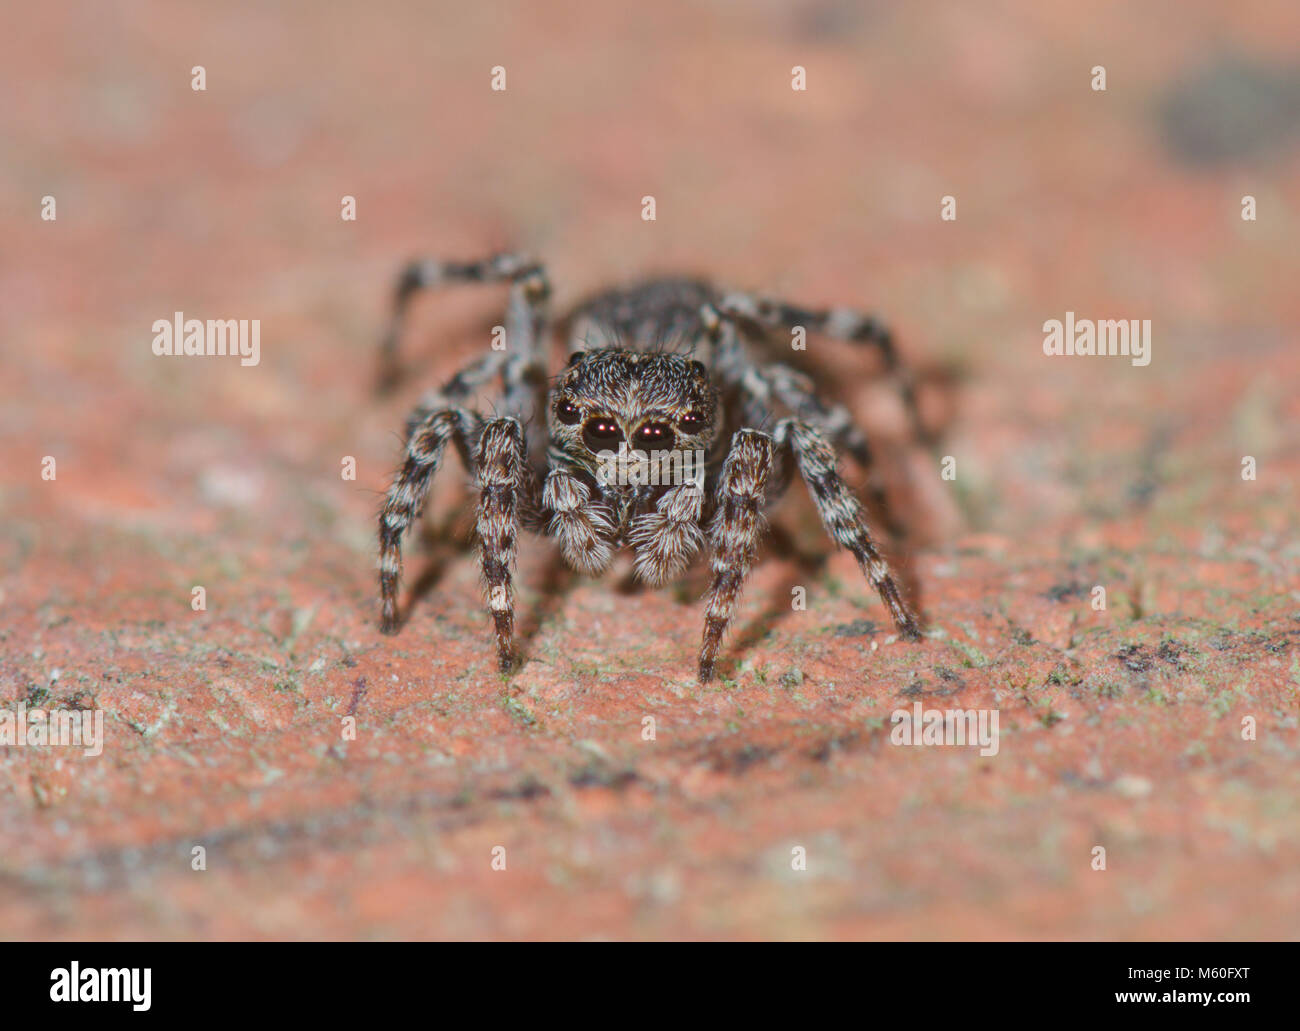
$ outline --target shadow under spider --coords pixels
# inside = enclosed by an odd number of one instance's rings
[[[768,525],[763,551],[769,557],[781,556],[791,559],[797,567],[798,579],[784,578],[768,597],[759,612],[730,634],[729,659],[722,659],[732,677],[748,653],[791,613],[792,588],[805,586],[823,573],[835,550],[821,545],[802,545],[782,524],[773,522]],[[452,563],[473,555],[472,529],[454,514],[435,526],[426,523],[421,534],[427,563],[413,582],[399,616],[399,629],[403,629],[424,600],[435,590]],[[536,591],[536,603],[516,608],[516,671],[533,658],[532,647],[545,624],[560,611],[563,602],[580,576],[566,565],[558,547],[551,543]],[[624,596],[638,596],[648,591],[661,592],[692,613],[702,610],[710,582],[708,562],[695,562],[676,582],[672,593],[639,581],[630,569],[613,584],[613,591]],[[906,542],[895,536],[888,550],[890,562],[911,605],[920,613],[925,613],[913,559],[900,548]],[[761,552],[755,566],[765,560]]]
[[[731,635],[728,647],[718,664],[719,675],[733,678],[750,651],[765,639],[779,625],[794,612],[791,605],[794,587],[804,586],[823,573],[835,551],[800,547],[791,533],[774,523],[768,530],[768,544],[772,554],[788,556],[796,563],[799,579],[783,578],[768,597],[759,612]],[[914,562],[910,556],[897,550],[899,542],[894,540],[895,548],[890,551],[890,564],[909,603],[920,617],[923,631],[925,626],[924,608]],[[881,625],[881,631],[886,634],[893,632],[891,623],[886,619]],[[863,581],[872,599],[876,595],[869,583]]]
[[[454,518],[436,526],[427,526],[421,536],[426,546],[427,564],[412,582],[406,602],[398,614],[400,631],[442,580],[452,563],[474,557],[476,553],[471,534],[457,531],[455,526],[462,521]],[[558,547],[551,547],[537,589],[538,598],[536,604],[521,606],[516,598],[515,644],[516,648],[516,669],[531,658],[531,646],[545,623],[558,612],[578,575],[566,566]],[[485,607],[483,613],[486,619],[488,611]],[[476,594],[475,603],[482,601]]]
[[[545,623],[560,611],[562,602],[568,595],[578,575],[566,565],[557,545],[550,549],[537,590],[538,602],[521,612],[517,608],[515,631],[516,636],[517,666],[531,659],[532,645]]]

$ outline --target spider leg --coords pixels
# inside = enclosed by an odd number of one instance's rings
[[[816,428],[797,419],[785,419],[778,424],[775,435],[778,447],[783,453],[788,446],[811,494],[826,530],[835,541],[853,554],[864,574],[876,589],[890,612],[900,635],[911,640],[919,640],[921,635],[917,618],[905,603],[888,564],[877,549],[864,519],[861,505],[836,470],[835,452]]]
[[[393,311],[389,327],[382,340],[380,350],[380,389],[390,389],[401,377],[398,348],[407,310],[413,295],[422,289],[455,283],[509,283],[522,287],[519,296],[521,304],[539,309],[535,319],[527,320],[539,326],[543,317],[540,311],[551,291],[542,266],[517,255],[499,254],[477,262],[443,262],[432,260],[415,260],[406,265],[399,276],[394,292]],[[517,305],[512,296],[512,308]]]
[[[439,389],[427,392],[408,418],[405,427],[404,440],[409,440],[412,433],[433,411],[461,404],[505,367],[507,359],[506,353],[490,350],[487,354],[461,369]]]
[[[741,425],[752,427],[764,426],[771,417],[771,388],[758,373],[756,361],[749,353],[741,336],[737,319],[733,316],[725,316],[710,302],[699,309],[699,317],[709,349],[715,375],[726,385],[740,390]]]
[[[821,401],[811,377],[789,366],[779,363],[759,365],[746,353],[737,330],[743,315],[734,310],[727,310],[725,315],[712,305],[703,305],[700,316],[707,338],[715,349],[718,373],[726,382],[738,385],[741,391],[744,422],[750,426],[762,425],[770,417],[774,402],[779,402],[813,422],[829,434],[834,442],[850,453],[865,469],[872,465],[871,451],[865,437],[843,405]]]
[[[480,545],[481,566],[488,604],[494,620],[500,671],[509,673],[514,661],[514,593],[512,569],[515,561],[521,507],[528,499],[531,476],[527,461],[523,429],[517,419],[506,417],[491,420],[485,426],[478,442],[475,466],[480,497],[477,510],[476,530]]]
[[[754,368],[751,375],[742,382],[742,389],[754,389],[753,384],[759,382],[765,403],[774,398],[824,435],[831,446],[847,452],[859,466],[870,474],[875,470],[873,454],[865,435],[853,420],[847,408],[835,403],[827,403],[820,398],[810,377],[789,366],[776,363]],[[866,490],[887,530],[896,537],[906,536],[906,527],[898,518],[878,475],[871,475]],[[788,469],[779,461],[778,468],[782,474],[776,478],[782,491],[787,485]]]
[[[469,456],[469,443],[476,434],[480,421],[477,415],[464,408],[446,407],[428,412],[413,422],[407,435],[405,460],[386,495],[379,518],[380,582],[382,606],[381,629],[390,634],[398,631],[397,597],[402,568],[401,540],[404,533],[422,512],[432,477],[440,466],[447,442],[454,442],[467,468],[473,468]]]
[[[742,383],[751,390],[755,381],[762,383],[765,401],[773,397],[805,421],[815,426],[830,439],[833,444],[844,449],[864,468],[870,468],[873,463],[871,451],[865,436],[853,421],[848,409],[837,403],[827,403],[818,396],[812,378],[793,367],[779,363],[754,368],[753,375]]]
[[[766,484],[773,465],[773,439],[767,434],[751,428],[735,432],[721,472],[716,494],[716,511],[708,532],[713,551],[713,579],[708,595],[705,624],[699,660],[699,682],[704,685],[711,680],[722,637],[732,617],[742,586],[750,571],[765,525],[763,514]]]
[[[572,568],[588,575],[597,575],[607,570],[615,557],[611,542],[616,530],[613,515],[605,504],[593,500],[592,488],[553,453],[542,491],[542,508],[550,517],[546,532],[558,540],[566,563]]]
[[[740,291],[727,293],[717,308],[725,316],[765,328],[790,330],[797,326],[835,338],[876,348],[884,361],[887,372],[895,378],[914,436],[919,440],[928,441],[931,437],[921,420],[912,375],[902,366],[890,329],[876,317],[851,308],[807,309],[781,301]]]

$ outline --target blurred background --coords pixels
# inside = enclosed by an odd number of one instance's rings
[[[763,3],[72,3],[15,9],[0,40],[0,381],[0,696],[4,706],[99,707],[108,714],[105,755],[91,760],[50,749],[0,748],[0,934],[8,938],[783,937],[1295,938],[1300,927],[1296,500],[1300,189],[1300,8],[1290,3]],[[408,257],[475,258],[508,247],[545,259],[560,307],[610,282],[680,270],[811,305],[858,305],[889,320],[906,361],[923,372],[935,449],[907,441],[894,398],[858,350],[814,337],[805,361],[868,426],[908,532],[891,550],[912,574],[932,635],[921,647],[893,644],[887,616],[847,555],[834,553],[797,490],[773,511],[774,531],[709,690],[693,683],[705,571],[661,591],[631,592],[557,571],[550,543],[521,543],[518,611],[528,661],[512,681],[497,676],[473,558],[456,543],[466,498],[454,465],[434,486],[432,529],[407,544],[410,623],[391,640],[376,631],[374,516],[399,452],[398,430],[420,391],[480,352],[505,297],[469,287],[420,299],[404,343],[417,374],[390,398],[372,395],[375,354],[397,270]],[[913,703],[1001,711],[1000,755],[890,746],[889,714]],[[261,320],[261,364],[153,355],[153,321],[189,317]],[[1152,362],[1043,355],[1044,321],[1078,317],[1152,320]],[[791,586],[807,587],[807,611],[790,611]]]

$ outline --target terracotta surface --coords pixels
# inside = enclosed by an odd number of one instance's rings
[[[1031,4],[422,4],[27,4],[0,37],[1,110],[0,698],[4,706],[100,707],[107,714],[104,755],[35,747],[0,749],[0,935],[9,938],[1300,938],[1300,548],[1297,544],[1300,174],[1300,6],[1278,3]],[[907,360],[926,371],[926,417],[944,433],[934,450],[904,440],[896,402],[860,351],[815,338],[802,357],[869,426],[909,534],[892,548],[911,567],[930,634],[921,646],[893,642],[883,609],[847,554],[833,554],[806,498],[793,491],[772,513],[773,533],[710,688],[693,682],[705,566],[671,589],[635,592],[557,570],[551,543],[525,539],[518,567],[526,664],[511,680],[497,675],[473,555],[456,544],[469,501],[457,466],[435,484],[432,529],[408,543],[409,623],[396,639],[377,631],[373,517],[397,457],[399,427],[419,392],[483,349],[503,296],[469,288],[421,300],[406,344],[419,373],[389,399],[371,396],[374,353],[396,267],[411,254],[474,257],[508,245],[547,259],[561,304],[612,280],[682,268],[813,304],[864,304],[891,319]],[[151,323],[173,314],[261,320],[261,364],[153,356]],[[1064,315],[1152,320],[1153,360],[1043,356],[1043,322]],[[919,700],[929,707],[998,710],[1001,751],[891,745],[890,714]],[[807,67],[808,91],[790,89],[791,66]],[[488,88],[493,65],[507,68],[507,91]],[[657,197],[657,221],[641,221],[642,196]],[[357,221],[340,219],[342,196],[357,197]],[[1107,67],[1107,91],[1089,88],[1094,65]]]

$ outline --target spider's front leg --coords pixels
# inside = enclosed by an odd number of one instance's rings
[[[920,640],[921,634],[917,618],[907,605],[886,561],[876,547],[864,518],[861,505],[836,470],[835,451],[816,428],[799,420],[785,418],[777,425],[775,435],[778,447],[783,455],[790,448],[801,475],[809,489],[826,530],[835,541],[853,554],[864,574],[873,585],[888,608],[899,632],[907,640]]]
[[[743,428],[735,433],[721,473],[716,495],[717,509],[708,533],[713,551],[713,580],[709,591],[703,640],[699,660],[699,682],[706,685],[712,678],[722,637],[732,617],[742,586],[750,571],[765,524],[763,513],[766,485],[773,467],[773,440],[767,433]]]
[[[404,463],[386,494],[379,520],[380,566],[380,584],[382,604],[381,629],[390,634],[398,631],[397,598],[402,568],[401,540],[404,533],[422,512],[432,478],[440,466],[447,443],[454,442],[467,468],[471,468],[469,447],[479,425],[479,417],[465,408],[451,406],[424,412],[411,420],[408,428]]]
[[[522,508],[531,503],[532,475],[528,466],[523,430],[517,418],[492,419],[483,429],[476,454],[475,468],[480,496],[477,512],[476,530],[480,545],[482,575],[495,627],[500,671],[509,673],[514,663],[514,603],[513,570]]]

